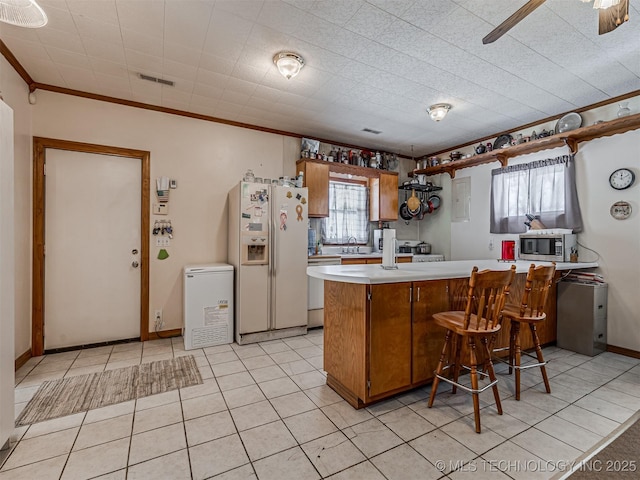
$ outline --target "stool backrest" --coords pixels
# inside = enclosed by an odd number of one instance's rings
[[[528,271],[520,307],[520,316],[525,317],[541,317],[545,315],[544,309],[550,289],[553,284],[556,268],[555,262],[552,266],[546,266],[540,265],[536,268],[535,264],[531,264]]]
[[[493,330],[498,325],[510,286],[515,276],[516,266],[512,265],[510,269],[505,271],[484,270],[478,273],[477,265],[473,267],[470,279],[464,319],[464,328],[475,330]]]

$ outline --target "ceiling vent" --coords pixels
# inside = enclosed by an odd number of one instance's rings
[[[176,84],[172,81],[163,79],[139,73],[138,75],[140,79],[141,79],[173,87]]]
[[[364,128],[362,131],[376,135],[377,135],[383,132],[376,130],[368,128]]]

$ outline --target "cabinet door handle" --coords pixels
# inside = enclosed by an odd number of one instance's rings
[[[420,287],[417,287],[417,301],[419,304],[420,300]]]

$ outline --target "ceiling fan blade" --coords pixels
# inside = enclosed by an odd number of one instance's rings
[[[529,0],[529,1],[503,22],[482,39],[482,44],[488,44],[493,42],[502,36],[537,8],[545,2],[545,0]]]
[[[608,33],[614,30],[629,19],[629,0],[621,0],[619,4],[613,6],[606,9],[599,9],[599,35]]]

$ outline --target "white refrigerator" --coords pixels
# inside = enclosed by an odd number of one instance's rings
[[[228,262],[235,267],[235,335],[238,345],[303,334],[307,332],[307,280],[306,273],[308,249],[307,229],[308,189],[246,182],[241,182],[229,192]]]

